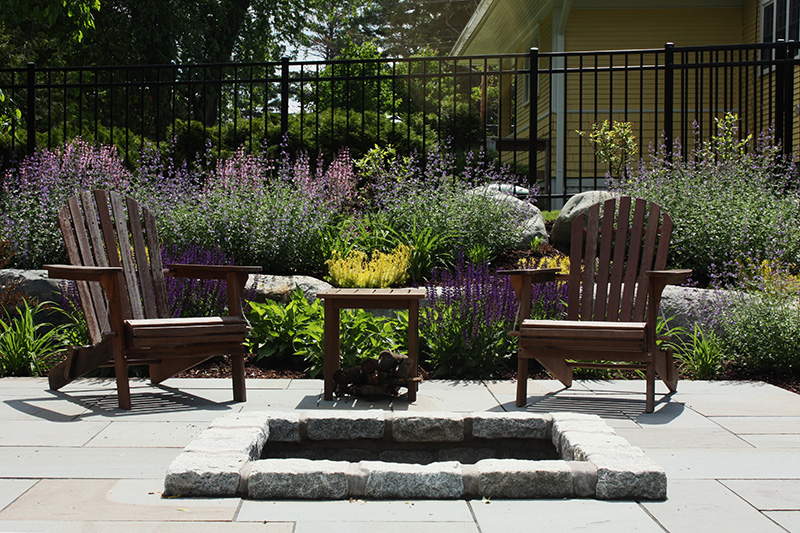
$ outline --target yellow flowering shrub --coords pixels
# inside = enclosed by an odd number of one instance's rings
[[[568,274],[570,270],[570,262],[568,256],[545,256],[547,257],[524,258],[517,263],[520,268],[541,269],[546,269],[559,268],[561,274]]]
[[[761,290],[770,293],[777,293],[800,296],[800,276],[789,274],[786,268],[782,268],[773,262],[765,260],[759,264],[753,263],[744,266],[743,270],[747,273],[750,280]]]
[[[396,285],[402,284],[407,280],[409,263],[412,248],[405,245],[400,245],[389,253],[384,253],[377,250],[373,251],[370,258],[362,251],[354,250],[344,257],[337,251],[333,252],[332,258],[326,262],[329,273],[327,280],[335,286],[345,288],[385,288]]]

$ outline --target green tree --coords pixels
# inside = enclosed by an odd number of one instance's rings
[[[301,39],[308,12],[316,5],[316,1],[288,0],[104,0],[104,8],[98,16],[98,30],[86,39],[75,59],[81,64],[118,64],[225,63],[233,61],[261,61],[278,59],[283,50],[281,43]],[[119,34],[125,35],[126,39],[120,39]]]
[[[337,60],[350,60],[346,63],[335,63],[326,67],[320,74],[320,78],[332,80],[319,82],[319,86],[310,89],[308,101],[318,110],[334,108],[347,109],[355,111],[368,111],[387,110],[396,96],[392,92],[391,82],[376,78],[382,75],[388,77],[391,73],[390,67],[384,61],[374,61],[382,58],[374,40],[361,44],[349,42],[335,58]]]
[[[383,24],[380,17],[379,6],[372,0],[327,0],[319,2],[310,15],[306,32],[308,38],[307,47],[311,54],[326,60],[331,60],[342,55],[346,49],[365,44],[380,37]]]
[[[95,27],[95,12],[100,10],[100,0],[3,0],[0,10],[0,62],[5,67],[19,67],[30,61],[37,61],[47,64],[54,58],[60,58],[69,45],[69,41],[80,42],[84,37],[84,32]],[[0,88],[0,134],[8,133],[13,120],[21,118],[21,114],[15,102],[11,101]]]
[[[381,3],[386,25],[384,36],[380,44],[381,48],[391,57],[401,56],[406,57],[413,55],[425,49],[435,50],[437,55],[447,55],[450,51],[478,5],[479,0],[376,0]]]

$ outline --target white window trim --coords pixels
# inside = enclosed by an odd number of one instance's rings
[[[785,22],[785,28],[782,34],[778,34],[777,21],[777,14],[778,0],[761,0],[760,4],[759,19],[759,42],[777,42],[778,40],[782,39],[787,41],[792,40],[800,40],[800,35],[789,35],[791,27],[791,11],[792,1],[797,2],[798,10],[800,11],[800,0],[785,0],[786,17]],[[764,33],[765,25],[765,10],[770,5],[774,6],[773,11],[773,21],[772,26],[773,40],[766,41]],[[800,31],[800,20],[798,20],[798,28],[796,32]],[[798,13],[798,17],[800,17],[800,13]]]

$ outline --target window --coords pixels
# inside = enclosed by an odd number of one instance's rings
[[[781,41],[800,41],[800,0],[762,0],[761,7],[762,18],[761,23],[761,42],[768,43]],[[762,50],[761,59],[767,61],[774,58],[774,52],[770,50]]]
[[[779,40],[790,41],[800,41],[800,0],[767,0],[762,3],[762,42],[775,42]]]

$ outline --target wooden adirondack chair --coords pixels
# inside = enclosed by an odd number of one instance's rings
[[[655,375],[659,376],[671,391],[676,391],[677,375],[671,349],[657,346],[656,325],[661,294],[665,285],[685,283],[692,270],[665,270],[673,224],[671,218],[656,204],[628,197],[606,200],[601,213],[599,203],[574,220],[572,227],[569,275],[560,275],[556,269],[503,271],[509,274],[520,304],[520,327],[511,333],[519,337],[518,368],[516,406],[525,406],[527,399],[528,359],[537,359],[548,372],[568,387],[572,384],[573,368],[622,368],[644,370],[646,374],[646,412],[653,412],[655,401]],[[531,283],[566,280],[568,285],[567,320],[529,320],[531,305]]]
[[[59,212],[58,221],[71,265],[45,265],[51,278],[76,280],[82,307],[86,318],[91,346],[70,347],[66,360],[49,371],[50,390],[56,390],[97,367],[111,366],[115,368],[119,408],[131,409],[128,365],[149,365],[151,381],[156,384],[215,355],[231,355],[232,361],[233,395],[235,401],[246,401],[244,374],[244,339],[249,326],[242,313],[241,298],[248,274],[261,271],[260,267],[188,265],[162,265],[159,241],[153,215],[130,197],[124,198],[118,193],[98,190],[74,195]],[[170,318],[164,276],[227,280],[228,316],[205,318]]]

